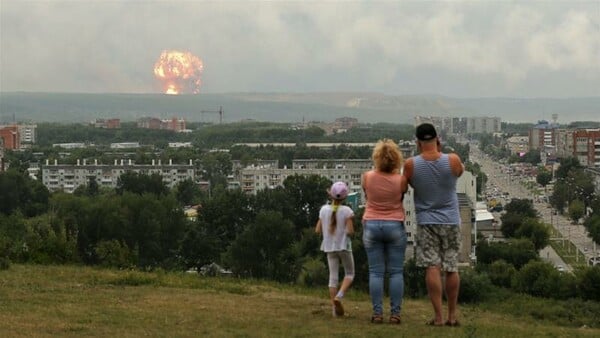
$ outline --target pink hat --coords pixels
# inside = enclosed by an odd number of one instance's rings
[[[347,185],[343,182],[339,181],[334,183],[331,187],[329,191],[330,196],[335,199],[343,199],[347,197],[349,191]]]

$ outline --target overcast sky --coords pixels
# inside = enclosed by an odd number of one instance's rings
[[[173,49],[192,52],[204,61],[201,93],[255,92],[374,91],[393,95],[414,94],[438,94],[456,97],[575,97],[600,95],[600,1],[470,1],[428,2],[252,1],[122,1],[114,0],[48,1],[0,0],[0,91],[147,93],[161,92],[153,73],[153,67],[163,49]]]

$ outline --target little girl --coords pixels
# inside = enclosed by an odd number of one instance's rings
[[[332,199],[331,204],[326,204],[320,209],[319,218],[315,228],[315,233],[323,233],[323,240],[320,249],[327,253],[328,266],[329,270],[329,284],[328,284],[330,296],[333,307],[333,316],[344,316],[344,309],[342,304],[342,300],[346,291],[350,286],[354,277],[354,261],[352,253],[352,246],[349,236],[354,233],[353,222],[354,211],[351,208],[342,204],[348,194],[348,186],[343,182],[335,182],[331,187],[328,192]],[[344,269],[345,277],[339,290],[337,289],[339,276],[339,267],[341,261]]]

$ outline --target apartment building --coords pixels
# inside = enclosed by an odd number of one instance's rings
[[[425,123],[431,123],[442,135],[462,135],[466,134],[497,133],[501,131],[501,119],[497,117],[486,117],[482,116],[474,117],[450,117],[428,116],[417,116],[415,119],[415,126]]]
[[[17,126],[21,145],[26,144],[32,144],[36,143],[36,135],[37,125],[35,124],[18,124]]]
[[[365,200],[363,194],[361,187],[361,177],[362,173],[372,168],[372,160],[343,160],[294,160],[292,164],[292,168],[280,168],[276,165],[264,164],[264,165],[244,167],[239,170],[238,178],[242,190],[247,193],[254,194],[259,190],[273,188],[279,186],[283,186],[283,183],[288,176],[301,175],[317,175],[328,178],[332,181],[342,181],[347,184],[351,192],[356,192],[361,194],[361,200]]]
[[[93,124],[95,128],[116,129],[117,129],[121,127],[121,122],[119,118],[113,118],[111,119],[97,119],[93,121],[92,122],[92,126]]]
[[[3,141],[4,149],[11,150],[20,149],[21,145],[18,125],[9,125],[0,127],[0,137]]]
[[[137,120],[137,128],[154,129],[160,129],[171,130],[177,132],[182,132],[186,131],[186,121],[183,119],[174,117],[170,119],[162,119],[150,117],[145,117]]]
[[[555,146],[555,133],[558,128],[558,125],[544,120],[541,120],[534,126],[529,130],[529,149],[534,150],[540,150],[545,148],[543,147],[548,145]]]
[[[583,166],[600,168],[600,129],[578,129],[573,132],[573,140],[574,150],[573,157],[576,157]]]
[[[529,150],[529,138],[526,136],[513,136],[509,138],[506,141],[507,146],[511,154],[516,154],[518,155],[527,153]]]
[[[126,172],[132,172],[149,175],[156,174],[161,175],[166,186],[173,189],[178,183],[190,179],[195,180],[195,172],[192,160],[187,164],[173,164],[171,160],[166,164],[161,163],[161,160],[152,160],[152,164],[135,164],[130,160],[117,160],[112,164],[99,164],[97,160],[89,164],[86,159],[78,160],[76,164],[58,164],[56,160],[51,164],[47,159],[45,165],[41,165],[42,183],[51,191],[56,191],[60,190],[71,193],[80,186],[87,185],[90,179],[94,179],[102,187],[116,188],[120,175]]]

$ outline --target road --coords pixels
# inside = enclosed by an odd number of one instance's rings
[[[511,198],[526,198],[536,200],[530,191],[528,191],[524,184],[526,178],[509,172],[506,165],[498,163],[492,160],[486,155],[479,151],[476,146],[471,146],[471,160],[480,164],[483,172],[488,176],[488,180],[486,191],[497,194],[504,205],[509,202]],[[554,215],[554,210],[545,202],[535,201],[534,207],[538,212],[542,221],[553,226],[561,235],[565,239],[573,243],[578,249],[574,254],[577,260],[581,260],[585,262],[592,257],[596,257],[600,248],[597,248],[592,240],[588,235],[583,225],[575,225],[567,218],[558,214]],[[556,266],[561,265],[568,271],[573,269],[563,262],[550,246],[540,252],[541,257],[550,261]],[[495,217],[499,218],[498,213],[494,213]]]

